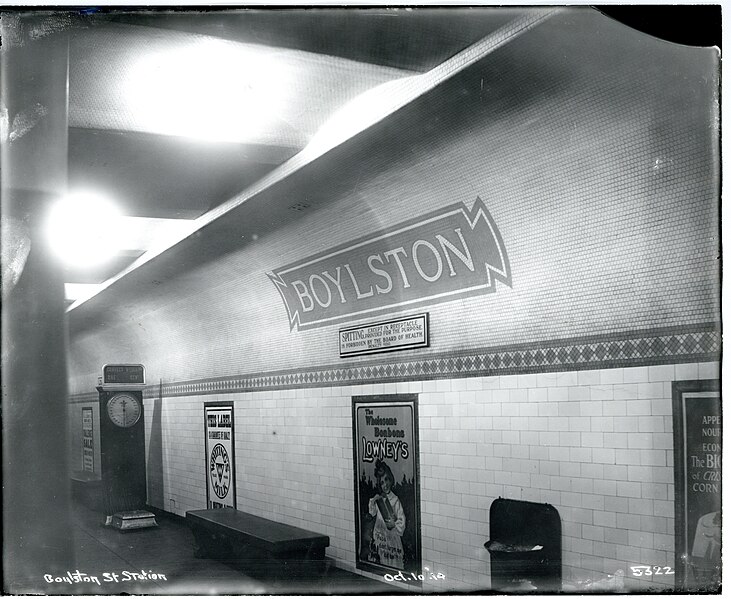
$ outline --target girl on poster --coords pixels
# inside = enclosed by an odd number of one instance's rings
[[[375,474],[377,487],[380,491],[369,500],[369,514],[376,518],[373,530],[373,541],[376,547],[380,564],[400,569],[404,568],[404,556],[401,538],[406,526],[406,518],[400,501],[392,489],[394,485],[394,477],[390,467],[378,459],[375,466]]]

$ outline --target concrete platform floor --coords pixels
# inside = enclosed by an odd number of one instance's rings
[[[399,591],[393,586],[331,566],[326,573],[291,578],[275,571],[265,562],[228,562],[195,558],[193,554],[193,536],[183,519],[164,515],[158,516],[158,527],[124,532],[104,526],[104,516],[81,505],[73,504],[73,530],[74,552],[65,571],[43,573],[26,580],[4,580],[4,591],[11,594],[86,595],[153,594],[158,595],[246,595],[271,594],[352,595],[394,594]],[[77,572],[96,577],[100,583],[90,582],[46,581],[44,573],[56,578],[70,577],[66,570],[71,574]]]

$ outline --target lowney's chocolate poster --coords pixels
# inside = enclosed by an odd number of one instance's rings
[[[362,396],[353,398],[356,531],[356,560],[358,568],[393,575],[401,573],[407,582],[418,582],[421,574],[421,555],[418,460],[417,395],[393,395],[389,396]]]

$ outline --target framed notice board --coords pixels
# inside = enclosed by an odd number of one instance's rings
[[[205,402],[204,407],[205,429],[205,445],[206,451],[205,460],[207,500],[207,509],[228,507],[236,508],[235,467],[234,446],[234,410],[232,402]]]
[[[94,473],[94,439],[93,412],[92,407],[82,408],[82,470]]]
[[[703,380],[699,381],[683,381],[673,383],[673,408],[676,546],[675,551],[676,587],[681,590],[713,592],[719,590],[721,583],[721,556],[722,416],[719,380]]]
[[[353,397],[353,431],[355,502],[356,568],[382,574],[387,581],[396,580],[419,586],[424,579],[421,562],[420,487],[418,456],[418,396],[414,394]]]

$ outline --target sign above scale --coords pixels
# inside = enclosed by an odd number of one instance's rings
[[[140,364],[108,364],[103,366],[103,384],[107,385],[112,384],[120,384],[141,385],[145,385],[145,377],[144,366]]]

